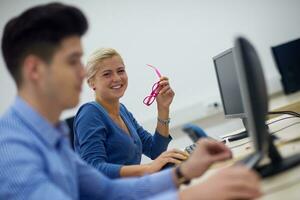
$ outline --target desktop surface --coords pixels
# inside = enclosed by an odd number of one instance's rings
[[[278,199],[282,200],[283,197],[286,200],[299,199],[300,193],[300,165],[295,167],[281,173],[262,179],[262,188],[264,195],[259,199],[266,200],[273,200]],[[292,117],[285,115],[283,115],[272,119],[268,121],[268,123],[273,122],[270,126],[270,132],[274,133],[279,139],[275,143],[281,154],[283,158],[290,156],[300,152],[300,118]],[[233,153],[233,159],[219,163],[214,164],[206,175],[195,180],[191,183],[200,182],[204,180],[213,173],[220,169],[233,164],[242,159],[253,151],[253,146],[249,137],[244,139],[232,142],[227,144],[231,149]],[[262,164],[268,163],[270,161],[268,159],[262,160]]]

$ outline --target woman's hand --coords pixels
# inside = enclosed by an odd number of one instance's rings
[[[167,77],[161,77],[159,83],[159,93],[156,98],[157,104],[159,110],[162,109],[169,109],[170,105],[171,104],[175,94],[171,87],[170,86],[169,82]]]
[[[180,164],[181,162],[186,160],[187,159],[189,155],[188,153],[177,149],[172,149],[174,150],[169,150],[164,152],[152,162],[153,163],[148,164],[148,168],[147,173],[153,173],[158,171],[161,170],[162,167],[168,163]]]

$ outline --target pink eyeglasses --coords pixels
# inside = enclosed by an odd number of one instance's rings
[[[148,106],[149,106],[153,103],[157,96],[159,92],[159,83],[160,81],[157,82],[153,84],[155,85],[152,86],[152,90],[149,96],[145,97],[143,101],[144,104]],[[158,77],[161,78],[162,76],[158,69],[155,67],[149,64],[146,65],[154,69]]]

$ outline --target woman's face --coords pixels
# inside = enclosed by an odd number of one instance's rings
[[[106,100],[119,100],[124,94],[128,84],[128,78],[126,73],[124,64],[120,56],[112,56],[114,57],[104,59],[101,63],[99,63],[100,66],[98,71],[95,75],[93,83],[93,87],[95,88],[96,96],[101,99]]]

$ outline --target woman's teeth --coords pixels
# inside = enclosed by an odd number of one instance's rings
[[[121,85],[115,85],[117,86],[112,86],[112,89],[117,89],[121,88]]]

